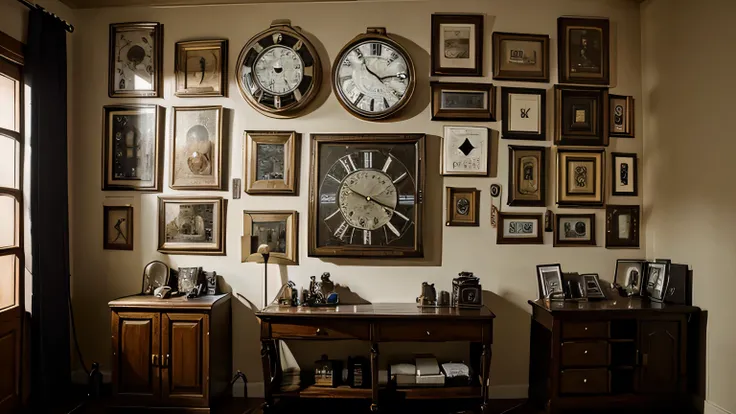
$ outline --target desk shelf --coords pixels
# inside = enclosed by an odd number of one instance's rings
[[[388,397],[411,400],[422,399],[479,399],[481,394],[481,388],[472,386],[461,386],[459,387],[427,387],[390,389],[385,387],[379,388],[379,393]],[[274,392],[273,396],[277,398],[308,398],[341,399],[371,399],[373,391],[369,388],[353,388],[342,386],[334,388],[328,387],[323,387],[311,385],[300,390],[288,392]]]

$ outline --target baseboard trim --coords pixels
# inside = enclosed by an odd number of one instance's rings
[[[719,406],[718,405],[706,400],[705,403],[705,407],[704,414],[734,414],[729,411]]]
[[[519,384],[517,385],[497,385],[489,387],[489,398],[494,399],[526,399],[528,395],[528,384]],[[263,398],[265,390],[264,383],[260,382],[253,383],[249,382],[247,386],[249,398]],[[243,386],[236,386],[233,390],[233,397],[243,397]]]

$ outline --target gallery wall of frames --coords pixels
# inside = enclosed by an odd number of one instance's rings
[[[637,104],[641,94],[639,39],[638,7],[621,3],[531,0],[523,11],[511,1],[438,1],[268,5],[158,9],[129,8],[79,12],[87,25],[74,36],[75,141],[72,155],[74,288],[80,295],[82,327],[106,327],[106,299],[136,292],[144,263],[160,259],[172,266],[199,266],[216,271],[234,291],[261,307],[262,267],[248,261],[259,244],[268,244],[274,254],[269,291],[275,292],[286,278],[305,286],[310,276],[330,271],[335,281],[371,302],[413,302],[423,280],[445,288],[460,271],[473,271],[491,293],[485,303],[508,311],[509,323],[528,324],[524,302],[536,296],[536,264],[561,263],[565,270],[596,274],[611,281],[616,258],[644,258],[640,183],[642,139]],[[526,353],[512,350],[529,335],[524,331],[501,336],[494,352],[508,355],[494,360],[495,380],[506,385],[525,384]],[[89,338],[86,346],[99,359],[108,359],[106,343]],[[100,287],[101,297],[85,297],[81,285]]]

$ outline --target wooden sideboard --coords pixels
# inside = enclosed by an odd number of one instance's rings
[[[688,369],[692,370],[695,358],[689,357],[688,347],[693,346],[694,338],[689,333],[689,320],[697,321],[700,309],[695,307],[663,304],[636,297],[592,302],[562,302],[539,300],[529,302],[532,307],[532,319],[530,339],[529,399],[552,414],[569,409],[612,409],[616,408],[645,409],[683,408],[691,404],[688,382]]]
[[[232,373],[231,317],[230,294],[222,294],[189,299],[182,297],[163,299],[141,295],[126,297],[108,302],[112,312],[111,324],[113,361],[113,380],[114,406],[194,409],[198,412],[207,412],[217,398],[227,394]]]
[[[470,364],[476,373],[480,373],[480,381],[476,377],[472,386],[463,387],[399,389],[394,392],[401,393],[406,399],[477,398],[481,399],[481,409],[484,414],[489,412],[487,387],[490,371],[494,314],[486,307],[477,309],[435,308],[420,308],[415,304],[370,304],[366,305],[342,305],[335,307],[303,307],[283,308],[271,306],[256,314],[261,320],[262,357],[266,400],[264,412],[272,407],[275,398],[365,398],[371,400],[371,411],[378,411],[380,390],[378,378],[379,342],[415,341],[430,342],[465,341],[470,342],[471,355]],[[295,392],[278,392],[281,374],[278,358],[278,340],[340,340],[353,339],[369,341],[370,347],[372,381],[370,389],[308,387]]]

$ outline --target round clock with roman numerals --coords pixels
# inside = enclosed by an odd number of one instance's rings
[[[338,55],[333,66],[332,78],[333,88],[337,99],[348,112],[360,118],[368,120],[380,120],[390,117],[406,106],[412,96],[416,83],[414,66],[409,54],[402,46],[387,35],[384,28],[369,28],[366,34],[359,35],[347,44]]]
[[[248,41],[241,53],[237,65],[237,83],[244,98],[254,109],[268,116],[276,118],[292,118],[298,116],[301,110],[316,97],[321,81],[321,64],[316,50],[308,40],[298,29],[291,26],[288,20],[273,21],[270,28],[258,34]]]
[[[312,140],[312,165],[310,175],[309,256],[397,257],[422,256],[422,203],[424,176],[423,166],[424,150],[424,135],[313,135]]]

